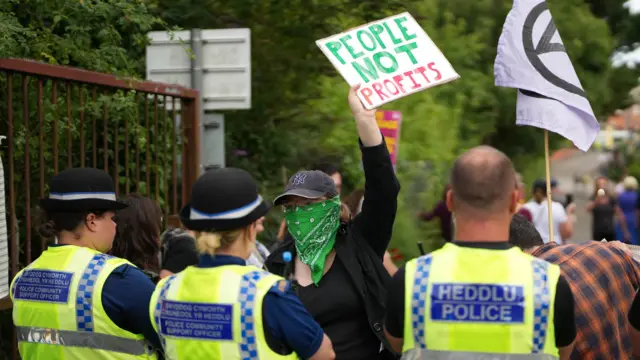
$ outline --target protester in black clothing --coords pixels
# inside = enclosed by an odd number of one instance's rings
[[[162,251],[162,256],[160,278],[164,278],[171,275],[182,271],[189,266],[197,265],[199,261],[199,254],[196,248],[195,239],[192,233],[181,228],[174,228],[166,231],[161,235]]]
[[[361,213],[352,219],[346,206],[340,202],[335,183],[328,175],[320,171],[302,171],[292,177],[284,193],[275,200],[276,205],[284,204],[289,232],[295,240],[287,240],[269,256],[266,264],[267,270],[292,280],[303,303],[332,340],[337,359],[362,360],[394,359],[395,355],[381,347],[386,341],[383,334],[384,302],[389,275],[383,264],[383,257],[390,241],[397,208],[397,196],[400,188],[385,144],[375,119],[375,111],[365,110],[356,95],[357,87],[350,90],[349,101],[359,133],[366,184],[366,195]],[[284,253],[288,252],[292,255],[290,263]]]
[[[629,331],[631,335],[631,340],[633,348],[633,352],[634,358],[640,358],[640,290],[636,294],[628,315],[629,325]]]

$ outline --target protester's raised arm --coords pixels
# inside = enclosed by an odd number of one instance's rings
[[[362,159],[365,177],[365,188],[364,199],[361,212],[355,219],[353,223],[353,229],[361,234],[363,238],[376,253],[382,259],[390,241],[397,208],[397,198],[400,187],[394,171],[388,150],[376,121],[375,110],[365,110],[356,94],[358,86],[351,88],[349,95],[349,103],[356,122],[361,143]]]
[[[358,132],[361,141],[364,147],[372,147],[381,144],[383,140],[382,135],[376,121],[376,117],[375,116],[376,110],[366,110],[363,106],[360,100],[356,95],[360,85],[356,85],[350,89],[348,100],[353,115],[355,119]]]

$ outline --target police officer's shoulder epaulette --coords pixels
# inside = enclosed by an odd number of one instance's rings
[[[276,282],[271,288],[269,292],[274,293],[278,295],[284,295],[290,290],[291,286],[290,282],[283,279]]]

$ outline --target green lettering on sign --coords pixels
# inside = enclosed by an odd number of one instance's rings
[[[339,39],[342,44],[343,44],[350,54],[354,60],[364,55],[364,53],[362,52],[355,53],[353,47],[348,44],[347,45],[347,41],[351,40],[352,36],[348,34]]]
[[[384,73],[389,74],[395,72],[398,68],[398,63],[394,56],[390,53],[386,51],[381,51],[373,55],[373,60],[379,69]],[[391,65],[387,66],[383,65],[381,59],[385,57],[391,60]]]
[[[361,45],[365,50],[369,51],[373,51],[376,49],[377,45],[374,36],[365,30],[358,30],[356,34],[356,36]],[[368,40],[369,45],[364,41],[363,37],[367,38]]]
[[[379,24],[375,24],[370,26],[369,25],[369,29],[373,35],[376,39],[378,43],[381,47],[382,49],[386,49],[386,46],[382,40],[381,40],[380,36],[384,31],[384,27]]]
[[[413,50],[417,49],[417,45],[416,41],[411,43],[405,44],[398,46],[395,50],[396,54],[405,53],[409,57],[413,65],[417,64],[417,60],[412,53],[412,49]]]
[[[407,21],[407,17],[406,16],[399,18],[398,18],[394,20],[397,26],[400,30],[406,42],[416,38],[417,34],[410,34],[409,35],[408,30],[404,25],[403,27],[402,23]]]
[[[346,64],[346,63],[342,57],[337,52],[341,49],[342,45],[340,42],[334,41],[330,41],[325,44],[325,45],[330,52],[339,60],[342,65]]]
[[[353,68],[357,71],[359,75],[363,80],[366,84],[372,80],[378,80],[379,78],[378,73],[376,67],[370,58],[364,58],[364,66],[363,66],[355,61],[352,64]]]
[[[386,31],[389,35],[392,42],[396,45],[400,44],[403,41],[395,37],[392,31],[386,22],[383,22],[383,25]]]

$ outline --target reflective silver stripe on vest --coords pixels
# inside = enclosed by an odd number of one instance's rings
[[[414,349],[405,352],[402,357],[402,360],[557,360],[558,357],[546,354],[511,354],[489,353],[460,352],[448,351],[441,351]]]
[[[18,341],[23,342],[56,345],[71,347],[77,347],[116,352],[137,356],[153,354],[154,350],[152,346],[144,340],[140,340],[128,339],[110,335],[92,332],[80,331],[71,331],[46,328],[26,327],[16,327],[17,331]]]

